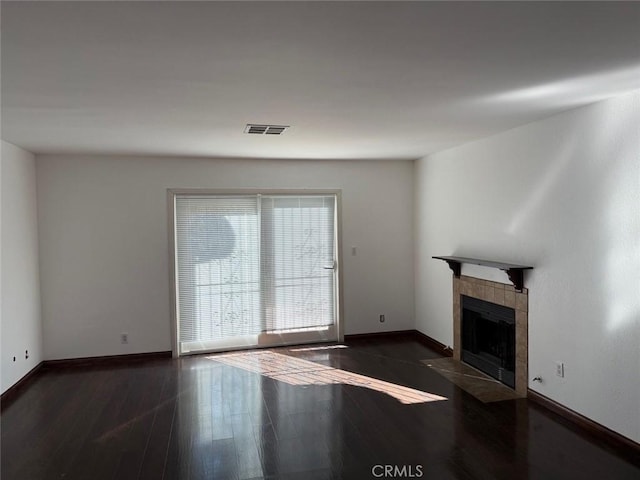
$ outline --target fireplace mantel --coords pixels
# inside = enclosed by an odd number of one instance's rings
[[[533,269],[533,266],[518,265],[472,258],[453,256],[434,256],[431,258],[442,260],[447,262],[453,273],[456,278],[459,278],[461,273],[461,266],[463,263],[472,264],[499,269],[506,272],[510,280],[513,284],[516,290],[522,291],[524,286],[524,278],[523,271]]]

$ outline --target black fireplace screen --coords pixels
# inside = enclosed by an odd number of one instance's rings
[[[515,389],[515,309],[491,303],[475,298],[461,295],[462,321],[462,361],[484,372]]]

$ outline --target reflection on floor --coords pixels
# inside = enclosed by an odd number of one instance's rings
[[[463,363],[452,358],[440,358],[434,359],[421,360],[423,363],[465,391],[484,403],[522,398],[515,391],[504,385],[497,380]]]
[[[412,404],[446,400],[446,397],[433,394],[335,368],[290,356],[271,350],[264,350],[222,354],[208,357],[210,359],[231,366],[258,373],[264,376],[293,385],[321,385],[342,384],[368,388],[389,395],[404,404]],[[300,348],[296,351],[305,351]]]

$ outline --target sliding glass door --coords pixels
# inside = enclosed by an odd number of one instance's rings
[[[337,309],[337,198],[337,194],[249,194],[235,195],[176,193],[172,195],[175,281],[176,335],[177,355],[236,348],[338,340]]]

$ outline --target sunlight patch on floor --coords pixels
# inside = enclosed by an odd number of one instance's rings
[[[418,390],[339,369],[298,358],[285,355],[269,350],[222,354],[206,358],[230,366],[261,374],[267,377],[293,385],[321,385],[342,384],[368,388],[389,395],[404,404],[414,404],[446,400],[448,398]]]

